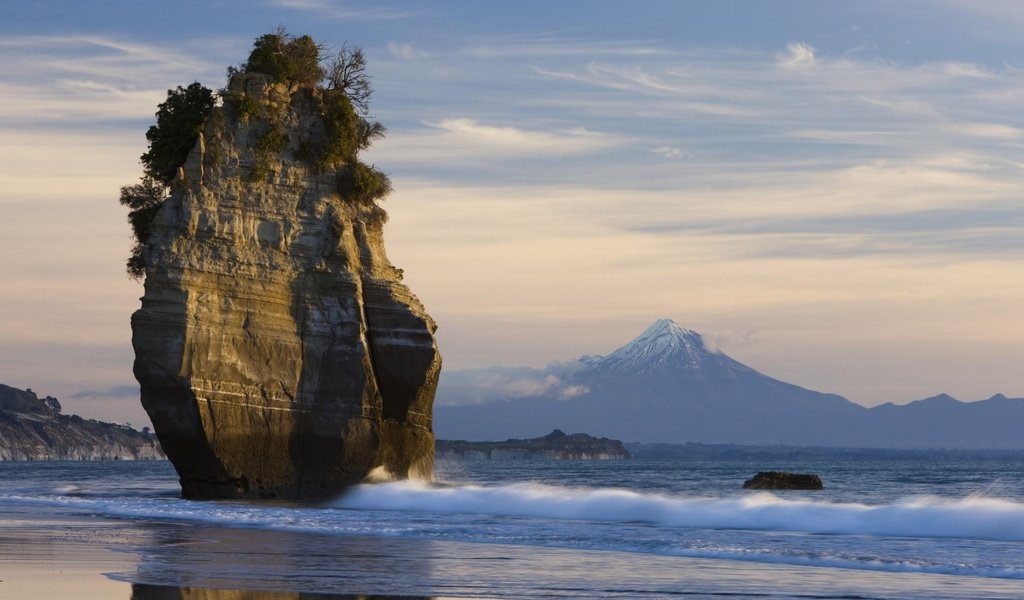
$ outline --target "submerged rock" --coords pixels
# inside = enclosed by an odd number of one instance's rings
[[[776,490],[780,489],[799,490],[819,490],[824,488],[819,476],[814,474],[799,474],[784,472],[769,471],[771,472],[760,472],[751,479],[747,480],[743,485],[743,489],[769,489]]]
[[[374,203],[339,196],[346,167],[320,169],[303,156],[329,133],[320,110],[320,89],[273,84],[261,75],[243,74],[231,79],[223,108],[215,108],[152,225],[145,253],[146,279],[142,307],[132,317],[135,375],[141,385],[142,401],[163,447],[179,475],[185,498],[318,498],[331,495],[375,472],[398,477],[430,478],[433,466],[432,404],[441,363],[433,335],[436,326],[386,257],[382,235],[386,213]]]

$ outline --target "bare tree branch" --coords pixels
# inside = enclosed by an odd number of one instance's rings
[[[368,115],[369,100],[373,92],[369,76],[365,73],[366,62],[362,51],[359,47],[350,46],[346,44],[342,45],[336,56],[327,62],[326,75],[326,90],[339,90],[347,96],[357,110],[363,115]]]

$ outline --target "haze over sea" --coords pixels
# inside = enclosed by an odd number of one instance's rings
[[[747,458],[608,461],[474,460],[441,463],[436,484],[400,482],[361,486],[340,498],[316,506],[238,502],[195,502],[180,499],[174,471],[167,462],[0,463],[0,509],[5,517],[5,540],[16,539],[19,527],[37,528],[45,520],[49,537],[67,544],[82,536],[136,557],[134,566],[110,577],[133,584],[136,599],[157,598],[171,587],[412,596],[633,598],[640,597],[888,598],[1024,598],[1024,480],[1024,453],[998,456],[965,453],[937,460],[925,453],[881,455],[867,460],[839,452],[807,458],[774,459],[772,464]],[[764,467],[821,473],[827,489],[819,492],[752,492],[739,489],[743,480]]]

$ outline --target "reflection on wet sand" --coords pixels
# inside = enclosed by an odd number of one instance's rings
[[[238,590],[171,586],[140,584],[133,584],[131,600],[442,600],[435,597],[417,596],[361,595],[249,590]]]

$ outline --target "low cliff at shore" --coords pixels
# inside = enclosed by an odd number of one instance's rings
[[[48,396],[41,399],[29,389],[23,390],[0,384],[0,460],[130,460],[163,459],[164,455],[154,435],[127,426],[62,414],[59,400]]]
[[[557,429],[543,437],[528,439],[510,439],[499,442],[471,442],[459,440],[438,440],[436,446],[437,456],[442,458],[471,459],[546,459],[569,460],[613,460],[630,459],[631,455],[621,441],[607,438],[599,438],[583,433],[567,434]]]

